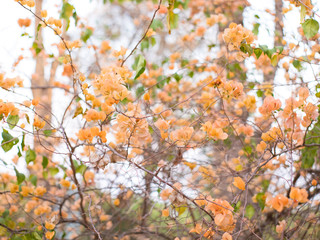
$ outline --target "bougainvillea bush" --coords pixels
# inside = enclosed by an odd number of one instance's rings
[[[320,167],[319,76],[320,42],[318,9],[315,0],[270,1],[275,8],[256,11],[247,0],[117,0],[111,1],[93,0],[89,3],[95,6],[94,14],[80,15],[77,9],[78,1],[58,0],[53,7],[43,0],[9,0],[25,14],[13,23],[20,27],[15,36],[23,46],[15,48],[11,70],[0,72],[1,165],[0,182],[0,239],[118,239],[122,240],[145,239],[173,239],[177,240],[198,239],[320,239],[319,206],[320,202]]]

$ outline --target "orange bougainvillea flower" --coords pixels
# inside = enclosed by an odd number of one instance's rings
[[[264,100],[263,105],[259,108],[259,112],[264,115],[270,114],[273,111],[278,110],[281,106],[281,101],[279,99],[275,99],[271,96],[267,96]]]
[[[279,221],[279,225],[276,226],[276,231],[278,234],[282,234],[286,228],[287,224],[285,220],[281,220],[283,221]]]
[[[38,129],[42,129],[45,125],[45,122],[40,120],[38,116],[35,116],[34,119],[33,126]]]
[[[19,191],[19,185],[15,184],[11,184],[9,185],[10,191],[11,193],[15,193]]]
[[[164,201],[168,199],[172,192],[172,189],[167,189],[169,188],[165,189],[160,193],[160,196]]]
[[[120,201],[117,197],[117,199],[115,199],[113,203],[114,203],[115,206],[119,206],[120,205]]]
[[[39,103],[39,99],[33,99],[32,101],[32,105],[37,106]]]
[[[47,190],[45,187],[40,186],[38,187],[34,190],[34,194],[37,196],[43,196],[45,192],[46,194]]]
[[[210,199],[210,196],[208,199],[208,203],[206,207],[208,210],[212,211],[215,217],[214,222],[215,220],[215,223],[219,228],[220,229],[224,231],[231,231],[233,230],[235,226],[235,222],[233,216],[233,208],[227,201],[219,199],[214,200],[214,201]]]
[[[232,214],[230,213],[224,213],[220,214],[217,214],[214,219],[215,224],[222,230],[225,231],[229,231],[233,230],[234,226],[234,219]]]
[[[245,182],[241,179],[243,178],[237,177],[235,177],[234,180],[233,185],[240,189],[241,190],[245,190]]]
[[[175,143],[179,146],[183,146],[189,142],[191,138],[194,131],[193,127],[183,127],[183,128],[176,130],[170,133],[170,137],[172,141],[177,142]]]
[[[298,94],[300,99],[305,100],[309,97],[309,89],[305,87],[301,87],[303,88],[300,88]]]
[[[155,122],[155,126],[161,130],[168,130],[169,126],[168,122],[164,120],[160,119],[159,119]]]
[[[167,208],[165,209],[163,209],[162,212],[162,216],[164,217],[168,217],[170,214],[169,209]]]
[[[227,232],[222,235],[222,239],[220,240],[232,240],[232,236]]]
[[[69,188],[71,184],[68,180],[62,179],[61,178],[60,184],[64,187]]]
[[[21,195],[25,197],[29,195],[29,193],[32,193],[33,189],[30,187],[26,186],[22,186],[21,189]]]
[[[289,199],[282,194],[278,194],[277,196],[273,198],[269,201],[268,200],[267,205],[272,206],[272,208],[273,208],[279,212],[282,212],[285,206],[286,208],[289,204]]]
[[[211,237],[213,237],[215,233],[212,229],[213,228],[209,228],[204,234],[203,236],[206,238],[211,239],[213,238]]]
[[[102,112],[99,112],[93,109],[89,109],[91,110],[88,110],[84,118],[89,122],[92,121],[96,121],[100,120],[102,121],[106,118],[106,114],[105,113],[101,111]]]
[[[104,214],[99,217],[100,221],[108,221],[111,217],[111,215],[106,215]]]
[[[49,230],[53,230],[55,228],[55,224],[51,223],[46,221],[45,224],[45,228]]]
[[[41,16],[42,18],[46,18],[47,16],[47,10],[42,10],[41,12]]]
[[[92,171],[86,171],[84,175],[84,178],[87,183],[94,183],[94,179],[95,175]]]
[[[101,44],[100,53],[104,53],[109,50],[111,49],[110,43],[107,41],[102,41]]]
[[[18,23],[20,27],[29,27],[31,24],[31,20],[29,18],[23,19],[19,18],[21,19],[18,19]]]
[[[195,233],[200,234],[202,232],[202,228],[200,224],[197,223],[195,227],[196,228],[191,229],[189,233]]]
[[[6,103],[4,102],[0,99],[0,115],[3,114],[6,116],[11,115],[18,115],[19,111],[19,109],[15,107],[15,105],[13,103],[9,102]]]
[[[256,147],[257,152],[262,152],[266,149],[267,145],[264,141],[261,141]]]
[[[53,232],[49,231],[47,231],[45,235],[47,239],[52,239],[54,236],[55,234],[54,230]]]
[[[304,203],[308,201],[308,194],[306,190],[304,189],[300,189],[295,187],[291,187],[290,194],[290,198],[297,201],[297,202]]]
[[[238,50],[243,42],[250,44],[256,39],[256,36],[249,30],[243,27],[241,24],[231,23],[228,28],[225,29],[223,35],[223,39],[228,45],[228,47],[229,51],[236,50]]]
[[[206,122],[206,123],[202,125],[201,130],[205,131],[207,133],[209,137],[214,139],[215,140],[223,140],[227,139],[228,135],[226,132],[225,134],[221,128],[216,128],[212,126],[214,125],[209,122]]]

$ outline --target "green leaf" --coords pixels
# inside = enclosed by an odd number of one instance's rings
[[[22,152],[25,146],[25,133],[23,133],[23,135],[21,143],[21,146]]]
[[[17,184],[20,185],[25,179],[25,175],[21,173],[20,174],[16,168],[14,168],[14,170],[16,174],[17,180]]]
[[[48,129],[50,130],[44,130],[43,132],[45,136],[46,137],[47,137],[51,136],[52,132],[52,130]]]
[[[43,169],[44,169],[48,166],[48,162],[49,162],[47,157],[45,156],[43,156],[42,163]]]
[[[262,181],[263,192],[266,192],[270,184],[270,181],[265,179],[265,180]]]
[[[174,9],[174,1],[176,0],[168,0],[169,6],[168,5],[167,21],[167,26],[169,34],[171,34],[171,26],[173,21],[174,15],[173,11]]]
[[[157,78],[157,82],[158,82],[156,86],[157,88],[162,89],[164,87],[165,83],[166,77],[162,76],[158,76]]]
[[[76,168],[76,172],[81,174],[82,176],[87,168],[87,166],[86,166],[82,164],[80,165]]]
[[[176,73],[173,75],[173,76],[175,80],[179,83],[180,81],[183,77],[183,76]]]
[[[283,52],[284,48],[283,46],[277,46],[275,47],[279,52],[278,53],[279,55]]]
[[[249,88],[252,89],[255,87],[255,83],[253,82],[249,82],[248,85]]]
[[[303,68],[300,61],[298,60],[294,60],[292,63],[295,68],[299,71],[301,71]]]
[[[26,116],[27,123],[30,124],[30,119],[28,115],[26,113],[25,117]]]
[[[303,31],[305,36],[306,36],[307,39],[309,39],[313,37],[318,33],[319,29],[319,24],[316,20],[312,19],[309,19],[307,20],[303,23],[302,24]]]
[[[31,183],[35,186],[37,186],[37,176],[36,176],[32,174],[33,175],[30,175],[29,179]]]
[[[142,52],[144,49],[148,49],[149,47],[149,43],[148,39],[144,39],[141,43],[141,48]]]
[[[304,19],[306,15],[306,8],[302,3],[301,5],[300,19],[300,23],[303,23]]]
[[[259,25],[259,23],[255,23],[252,31],[253,33],[253,34],[257,36],[259,32],[260,23]]]
[[[263,91],[260,89],[256,91],[258,92],[256,93],[258,97],[262,97],[263,95]]]
[[[273,54],[277,52],[277,49],[276,48],[270,49],[269,49],[267,45],[259,45],[259,47],[263,52],[263,53],[269,57],[271,59],[273,55]]]
[[[266,45],[259,45],[259,47],[265,54],[268,50],[268,46]]]
[[[263,210],[265,206],[265,201],[266,197],[264,193],[259,193],[256,195],[256,199],[260,208],[262,209],[260,210]]]
[[[83,109],[81,105],[79,105],[76,109],[76,110],[72,118],[74,119],[75,118],[79,115],[83,114]]]
[[[12,115],[10,114],[7,119],[7,122],[11,130],[12,129],[17,125],[17,124],[19,120],[19,116],[17,115]]]
[[[247,206],[245,212],[245,216],[250,219],[254,216],[255,211],[254,207],[250,204],[248,205]]]
[[[139,86],[141,87],[138,87],[136,91],[136,95],[137,97],[141,96],[144,92],[145,91],[144,86]]]
[[[252,152],[252,147],[248,145],[243,148],[243,149],[246,153],[250,155]]]
[[[21,151],[19,147],[17,147],[18,149],[18,154],[17,152],[18,157],[22,157],[22,155]]]
[[[32,239],[37,240],[42,240],[42,239],[38,232],[33,232],[32,235]]]
[[[257,59],[259,59],[259,58],[261,55],[263,51],[259,48],[255,48],[254,50],[254,54],[255,54]]]
[[[36,158],[36,154],[33,150],[29,148],[26,153],[26,163],[29,164],[29,163],[34,161]]]
[[[275,67],[277,66],[278,62],[278,55],[276,54],[272,56],[271,60],[271,64]]]
[[[37,56],[42,50],[41,48],[40,48],[36,42],[33,42],[32,48],[35,50]]]
[[[72,16],[75,22],[75,26],[77,26],[78,21],[78,17],[76,11],[74,11]]]
[[[36,34],[36,39],[38,39],[38,34],[42,26],[40,23],[39,23],[37,27]]]
[[[181,215],[186,211],[187,207],[183,206],[179,207],[175,207],[175,212],[176,210],[179,216]]]
[[[70,21],[70,17],[73,15],[74,7],[74,6],[70,4],[66,1],[64,1],[61,12],[60,17],[61,18],[66,20],[67,21],[67,25],[66,30],[68,30]]]
[[[234,212],[238,212],[241,206],[241,201],[239,201],[235,204],[234,205]]]
[[[145,70],[146,65],[146,61],[144,57],[141,55],[138,56],[137,64],[136,68],[137,70],[136,77],[135,75],[134,80],[136,80]]]
[[[139,62],[139,57],[141,55],[138,55],[137,57],[136,55],[134,62],[131,67],[132,67],[132,69],[136,71],[137,70],[138,60]]]
[[[86,43],[88,39],[92,36],[93,32],[91,29],[87,28],[84,32],[82,32],[81,36],[81,40]]]
[[[315,161],[315,159],[317,156],[318,149],[313,147],[311,149],[311,147],[306,150],[304,148],[302,151],[301,161],[302,161],[301,167],[304,169],[307,169],[312,167]]]
[[[188,74],[189,77],[192,78],[193,78],[194,74],[193,70],[192,72],[191,70]]]
[[[3,129],[2,135],[2,139],[3,139],[1,143],[2,149],[6,152],[7,152],[12,149],[13,146],[15,145],[19,142],[18,138],[14,138],[7,130]]]
[[[42,174],[43,178],[46,179],[48,178],[48,171],[43,171]]]
[[[150,38],[151,45],[154,46],[156,44],[156,40],[153,36],[152,38]]]
[[[163,24],[161,20],[157,19],[153,20],[153,21],[150,27],[152,29],[155,31],[160,28],[161,29],[163,29]]]
[[[52,176],[55,176],[59,171],[59,169],[57,168],[49,168],[49,171]]]
[[[240,50],[245,53],[248,53],[250,57],[252,55],[253,51],[252,47],[248,44],[244,43],[242,43],[240,47]]]
[[[10,214],[9,210],[7,208],[2,214],[2,218],[6,219]]]

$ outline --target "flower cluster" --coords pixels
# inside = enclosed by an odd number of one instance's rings
[[[256,37],[254,35],[251,31],[243,27],[241,24],[231,23],[228,29],[227,27],[224,31],[223,38],[225,42],[228,46],[229,51],[238,50],[239,50],[242,43],[251,44],[252,44]]]
[[[177,129],[170,133],[170,137],[173,142],[175,142],[176,145],[180,146],[184,146],[188,144],[192,137],[194,131],[193,127],[182,127],[184,128]]]
[[[214,126],[212,123],[208,122],[206,122],[206,123],[202,125],[201,129],[205,132],[207,133],[208,137],[214,139],[215,141],[218,140],[223,140],[227,139],[228,135],[227,133],[223,132],[223,130],[221,128],[215,127]]]
[[[84,141],[92,142],[94,138],[95,137],[99,137],[104,144],[107,141],[106,136],[106,131],[102,130],[101,132],[98,127],[93,127],[91,128],[80,129],[77,135],[79,139],[79,140]]]
[[[279,109],[281,106],[281,101],[279,99],[275,99],[271,96],[267,96],[264,100],[263,105],[259,108],[259,112],[264,115],[266,115],[270,114],[274,111]]]
[[[101,74],[97,77],[93,83],[95,90],[96,95],[102,94],[106,99],[110,98],[116,100],[116,101],[120,101],[128,97],[129,93],[128,89],[125,86],[126,83],[128,83],[129,79],[132,75],[132,74],[127,68],[121,67],[109,67],[101,71]]]

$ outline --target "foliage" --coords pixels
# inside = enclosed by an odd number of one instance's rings
[[[22,32],[17,35],[26,43],[10,72],[0,74],[0,89],[4,94],[0,102],[1,139],[0,239],[182,239],[320,239],[319,212],[319,163],[320,132],[318,71],[320,46],[318,17],[310,0],[275,1],[275,12],[265,11],[275,17],[275,29],[268,29],[275,41],[267,45],[259,44],[264,35],[264,14],[256,15],[251,27],[244,27],[244,10],[250,5],[247,1],[175,0],[100,1],[96,16],[79,16],[75,2],[64,0],[56,7],[57,18],[50,16],[40,0],[15,0],[16,6],[25,10],[29,17],[17,19]],[[292,41],[285,30],[284,17],[289,11],[300,11],[300,23]],[[36,66],[34,74],[26,78],[24,61],[30,61]],[[53,44],[47,44],[47,35],[54,33]],[[89,24],[96,18],[95,27]]]

